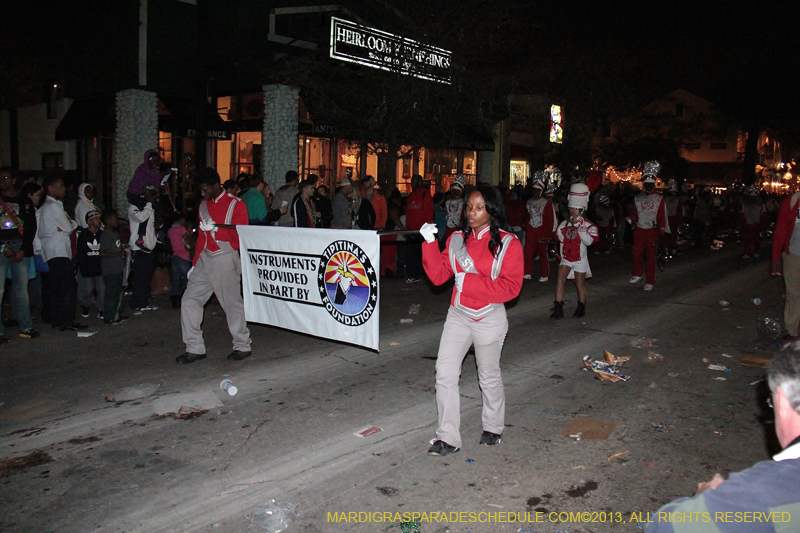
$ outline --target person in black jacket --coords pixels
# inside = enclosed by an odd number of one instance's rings
[[[300,192],[294,198],[292,202],[290,213],[294,220],[294,226],[298,227],[313,228],[318,227],[321,217],[321,213],[317,210],[312,197],[314,192],[315,180],[306,179],[299,184]]]
[[[362,197],[360,189],[357,185],[353,191],[351,207],[352,214],[352,218],[354,222],[354,229],[371,230],[375,229],[376,214],[371,202]]]
[[[100,251],[101,223],[101,211],[94,210],[86,213],[85,222],[87,226],[79,235],[77,239],[77,257],[80,276],[82,280],[80,300],[82,310],[81,315],[85,318],[89,316],[93,293],[96,293],[97,318],[104,319],[104,284],[102,271]]]

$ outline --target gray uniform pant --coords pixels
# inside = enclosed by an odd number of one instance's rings
[[[204,305],[214,293],[226,315],[228,327],[233,339],[233,349],[246,352],[250,352],[250,334],[246,323],[242,296],[240,291],[241,267],[238,252],[221,253],[213,256],[205,252],[202,252],[189,278],[181,303],[181,321],[183,341],[187,352],[195,354],[205,354],[206,352],[201,326],[203,319]]]
[[[479,382],[482,395],[482,426],[483,430],[502,435],[504,429],[505,399],[500,367],[500,358],[508,326],[505,308],[499,308],[491,312],[480,321],[473,320],[461,311],[451,306],[442,333],[436,365],[436,398],[438,413],[437,439],[461,448],[459,380],[463,361],[470,346],[474,343]]]
[[[786,294],[785,299],[784,318],[785,326],[789,334],[794,337],[798,336],[800,329],[800,256],[792,254],[783,254],[783,276],[785,284]]]

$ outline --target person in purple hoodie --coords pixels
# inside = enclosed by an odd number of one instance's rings
[[[159,166],[162,160],[158,150],[156,149],[148,149],[144,155],[144,162],[138,166],[129,184],[127,192],[128,200],[131,204],[137,205],[141,209],[143,206],[142,197],[144,190],[148,185],[158,189],[163,189],[162,181],[164,176],[159,170]]]

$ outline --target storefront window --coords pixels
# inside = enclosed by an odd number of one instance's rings
[[[337,185],[345,177],[358,181],[361,177],[359,174],[361,152],[359,143],[341,140],[337,141],[336,181]]]
[[[299,171],[301,179],[305,179],[309,174],[317,174],[320,178],[320,184],[331,186],[332,169],[330,167],[330,148],[331,142],[329,138],[309,137],[302,135],[299,138]]]
[[[527,160],[511,160],[510,177],[510,182],[512,187],[518,185],[526,186],[529,178],[529,166]]]
[[[158,131],[159,138],[159,142],[158,140],[160,154],[163,161],[170,163],[173,161],[172,156],[173,149],[172,142],[172,135],[170,132]]]
[[[234,177],[240,173],[257,174],[261,174],[261,132],[240,132],[235,134],[235,138],[232,144],[233,146],[232,160],[230,164],[230,176]]]

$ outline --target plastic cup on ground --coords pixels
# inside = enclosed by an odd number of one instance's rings
[[[237,387],[234,385],[230,379],[224,379],[220,384],[220,389],[226,392],[231,396],[236,395],[238,391]]]

